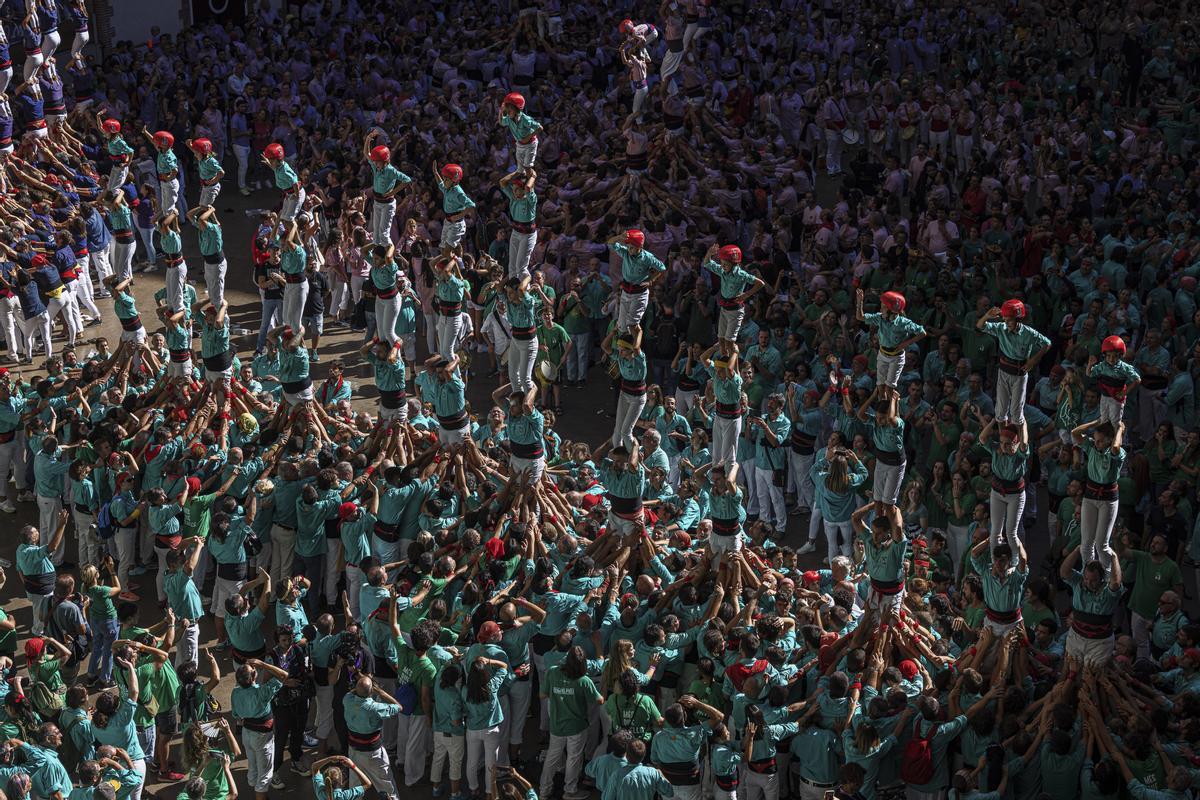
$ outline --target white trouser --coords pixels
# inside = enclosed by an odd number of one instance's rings
[[[210,185],[201,185],[198,203],[199,206],[204,206],[209,207],[213,206],[222,189],[219,181]]]
[[[898,382],[903,372],[905,364],[905,355],[903,351],[894,356],[886,354],[881,350],[877,352],[876,363],[877,380],[881,384],[894,388],[898,386]]]
[[[679,42],[677,51],[672,48],[672,42],[668,40],[667,44],[668,48],[663,57],[660,69],[660,79],[665,82],[678,70],[683,58],[684,51],[682,42]]]
[[[973,143],[973,135],[969,134],[965,135],[956,133],[954,137],[955,165],[955,171],[960,175],[964,174],[970,164],[970,159]]]
[[[536,227],[529,233],[524,233],[514,230],[510,230],[509,243],[509,255],[507,269],[507,276],[512,277],[521,277],[527,273],[533,251],[536,245],[538,236]]]
[[[396,420],[400,422],[407,422],[408,418],[408,410],[406,401],[402,401],[397,408],[385,408],[381,403],[378,409],[378,415],[380,420]]]
[[[87,309],[93,317],[100,318],[103,314],[94,302],[94,291],[90,271],[90,260],[87,256],[76,261],[76,267],[78,275],[77,279],[72,285],[75,295],[76,305]],[[79,320],[82,326],[82,319]]]
[[[466,424],[462,428],[456,429],[446,429],[439,424],[438,429],[438,433],[439,443],[445,446],[450,446],[464,443],[469,437],[470,425]]]
[[[648,95],[648,85],[646,79],[634,84],[636,87],[634,91],[632,110],[632,115],[640,118],[641,110]]]
[[[465,737],[460,735],[454,735],[438,732],[433,735],[434,747],[430,774],[431,782],[435,787],[441,783],[443,766],[448,760],[449,766],[449,777],[451,781],[460,781],[462,777],[465,748]]]
[[[61,497],[44,497],[38,494],[37,501],[39,512],[39,528],[47,542],[57,528],[58,518],[63,506]],[[60,541],[58,547],[50,555],[50,559],[56,567],[61,566],[64,558],[65,546],[65,535]]]
[[[326,538],[326,553],[324,586],[325,602],[331,606],[335,606],[338,599],[337,586],[340,573],[339,564],[342,554],[342,541],[338,538]]]
[[[1131,632],[1136,648],[1136,654],[1138,659],[1150,659],[1152,654],[1150,644],[1154,621],[1136,612],[1131,612]]]
[[[26,598],[30,602],[32,619],[31,632],[33,636],[40,637],[46,629],[47,616],[53,596],[52,594],[42,595],[37,595],[26,592]]]
[[[290,577],[294,556],[296,532],[294,528],[289,529],[273,524],[270,537],[272,546],[269,572],[272,582],[277,584],[285,577]]]
[[[114,535],[112,546],[115,550],[118,564],[118,577],[120,584],[129,592],[130,580],[129,572],[136,560],[137,538],[137,526],[128,528],[117,528]]]
[[[237,178],[239,189],[246,189],[249,164],[250,147],[247,145],[241,145],[234,143],[232,148],[238,167],[237,174]]]
[[[758,498],[758,504],[761,518],[771,523],[778,532],[786,529],[787,516],[782,485],[776,485],[774,471],[770,469],[756,468],[755,475],[755,488]]]
[[[6,298],[0,298],[0,329],[3,333],[11,357],[16,358],[19,354],[23,339],[18,322],[22,319],[19,299],[14,295]]]
[[[128,175],[128,164],[114,164],[110,169],[108,176],[107,189],[111,192],[116,192],[125,182]]]
[[[900,614],[905,594],[905,590],[902,583],[898,591],[890,593],[879,591],[872,586],[867,592],[867,608],[878,611],[882,614],[887,611],[891,611],[895,616]]]
[[[461,313],[446,315],[439,313],[436,318],[436,328],[437,352],[444,358],[449,359],[453,357],[458,341],[462,325]]]
[[[132,277],[132,265],[136,249],[136,238],[126,242],[121,242],[113,239],[112,263],[113,271],[120,282]]]
[[[635,325],[640,323],[648,307],[649,295],[648,290],[635,293],[630,293],[621,288],[619,297],[617,330],[621,332],[627,331]]]
[[[479,790],[479,773],[482,765],[487,787],[492,785],[492,771],[497,761],[502,743],[499,725],[491,728],[478,730],[467,730],[466,737],[467,765],[466,763],[468,785],[473,792]]]
[[[539,797],[548,797],[552,794],[555,775],[565,767],[564,796],[577,795],[579,778],[583,767],[586,736],[586,731],[570,736],[558,736],[551,733],[542,769],[539,793]]]
[[[545,465],[545,461],[544,456],[536,459],[525,459],[514,455],[510,455],[510,470],[512,477],[525,472],[529,474],[529,485],[533,486],[539,483],[544,471]]]
[[[743,770],[741,784],[741,800],[778,800],[779,794],[779,782],[777,773],[768,774],[756,772],[747,768]]]
[[[168,304],[173,312],[177,312],[183,309],[185,287],[187,279],[187,266],[186,261],[180,261],[178,265],[168,267],[166,271],[166,288]]]
[[[21,320],[21,328],[23,333],[26,357],[31,360],[33,356],[35,335],[40,336],[45,346],[47,358],[52,354],[51,329],[49,312],[44,311],[31,318]]]
[[[12,67],[11,66],[0,69],[0,93],[4,93],[10,84],[13,73]]]
[[[747,513],[752,516],[757,516],[759,512],[758,496],[754,489],[757,469],[754,458],[752,454],[748,459],[738,461],[739,467],[737,477],[737,484],[743,490],[744,498],[744,506]]]
[[[42,53],[38,52],[39,53],[27,54],[23,66],[23,79],[27,83],[33,75],[37,72],[44,60]]]
[[[56,297],[50,298],[46,304],[47,310],[47,324],[51,328],[56,317],[61,313],[63,317],[69,343],[73,345],[79,332],[73,312],[73,297],[67,288],[63,287],[61,293]],[[46,346],[46,356],[51,356],[51,343],[47,337]]]
[[[186,664],[198,665],[199,648],[199,623],[195,620],[190,620],[185,624],[183,620],[178,620],[179,632],[176,639],[176,651],[174,664],[177,669]]]
[[[452,249],[458,246],[462,241],[465,236],[466,228],[466,223],[465,218],[456,221],[446,220],[443,222],[440,241],[440,247],[444,249]]]
[[[613,432],[611,439],[613,447],[624,446],[629,450],[634,444],[632,433],[635,425],[647,401],[646,394],[632,395],[622,391],[618,395],[618,399]]]
[[[929,141],[931,151],[936,151],[936,154],[930,153],[940,161],[944,161],[949,154],[948,149],[950,134],[949,129],[942,131],[929,130]]]
[[[516,680],[510,685],[509,690],[510,713],[513,720],[519,720],[521,724],[515,724],[510,727],[509,734],[509,745],[517,749],[523,743],[525,723],[531,707],[533,682],[532,675],[523,680]]]
[[[1083,565],[1098,559],[1107,571],[1110,565],[1113,553],[1110,543],[1112,533],[1117,517],[1119,500],[1104,501],[1085,497],[1082,501],[1080,516],[1080,555]]]
[[[168,377],[181,377],[190,378],[193,373],[193,363],[190,358],[185,361],[176,362],[170,359],[166,365],[166,373]]]
[[[811,510],[814,496],[815,487],[811,479],[811,468],[815,459],[815,453],[799,454],[789,448],[789,487],[795,494],[798,507]]]
[[[371,222],[372,242],[377,245],[387,245],[390,241],[390,231],[395,214],[396,206],[396,201],[394,199],[384,202],[375,199],[372,207]]]
[[[969,543],[968,527],[948,523],[946,528],[947,536],[946,546],[952,562],[956,565],[960,564],[965,557],[969,548]]]
[[[174,178],[168,181],[159,180],[159,191],[160,213],[165,214],[176,208],[179,196],[179,183],[178,178]]]
[[[401,307],[401,298],[398,292],[389,298],[375,297],[376,333],[378,337],[390,344],[394,345],[398,338],[395,331],[396,323]]]
[[[9,496],[9,480],[10,472],[19,492],[27,490],[25,459],[26,446],[23,434],[19,430],[14,433],[12,440],[0,445],[0,501],[7,500]],[[82,561],[79,563],[99,563]]]
[[[697,22],[691,22],[686,25],[684,33],[683,44],[685,51],[689,47],[691,43],[707,30],[707,26],[703,26]]]
[[[996,419],[1002,422],[1010,422],[1019,426],[1024,420],[1024,409],[1028,378],[1028,374],[1011,374],[1002,369],[997,372],[995,412]]]
[[[718,320],[717,335],[719,339],[726,341],[736,341],[745,317],[745,309],[743,305],[736,308],[720,308]]]
[[[133,761],[133,769],[143,778],[143,782],[134,788],[129,795],[129,800],[141,800],[144,781],[147,769],[145,758]]]
[[[391,767],[388,756],[381,746],[372,751],[365,751],[349,747],[349,757],[352,763],[359,768],[371,783],[372,787],[384,798],[396,798],[396,790],[393,781]],[[352,789],[360,783],[353,773],[350,778]]]
[[[1104,639],[1089,639],[1078,634],[1075,630],[1071,629],[1067,634],[1065,651],[1067,656],[1078,659],[1086,666],[1101,667],[1107,664],[1112,660],[1115,649],[1115,638],[1111,635]]]
[[[290,221],[294,219],[298,211],[302,206],[306,196],[305,190],[297,184],[296,191],[284,194],[281,205],[280,218],[285,221]]]
[[[349,599],[351,611],[355,619],[360,619],[360,604],[361,588],[365,578],[364,574],[360,568],[354,565],[346,564],[346,582],[348,598]]]
[[[896,505],[906,468],[906,463],[895,465],[884,464],[881,460],[876,460],[873,482],[873,496],[875,500],[891,505]]]
[[[308,284],[306,279],[296,283],[288,282],[284,288],[283,304],[281,316],[283,324],[290,326],[295,331],[299,331],[302,323],[302,314],[308,293]]]
[[[419,711],[411,715],[396,715],[398,734],[399,748],[397,752],[397,769],[403,767],[405,788],[414,787],[424,776],[426,759],[431,749],[431,730],[428,717]]]
[[[272,731],[260,732],[242,728],[242,742],[247,761],[247,783],[255,793],[264,795],[268,793],[270,782],[273,775],[274,745],[274,735]]]
[[[526,392],[533,387],[533,373],[534,363],[538,350],[538,340],[536,334],[527,339],[514,337],[507,351],[507,362],[509,381],[514,392]]]
[[[223,256],[218,262],[210,263],[206,258],[204,266],[205,281],[209,297],[214,306],[219,307],[224,297],[227,262]]]
[[[732,418],[714,414],[712,418],[713,431],[711,452],[713,465],[730,465],[736,460],[737,442],[740,436],[742,425],[742,416]]]
[[[853,528],[850,521],[840,522],[832,522],[823,518],[822,522],[827,542],[827,560],[831,561],[836,556],[852,552],[853,534]]]
[[[314,735],[319,741],[324,741],[330,737],[334,730],[334,686],[324,686],[318,685],[315,689],[316,718],[314,725]]]
[[[989,537],[989,548],[993,549],[1001,542],[1001,537],[1012,546],[1013,538],[1019,538],[1023,511],[1025,504],[1025,490],[1009,494],[1002,494],[994,489],[990,492],[989,505],[990,520]]]
[[[698,394],[696,390],[689,391],[676,388],[675,395],[677,411],[680,415],[686,416],[690,410]]]
[[[1099,406],[1099,420],[1109,422],[1115,428],[1121,422],[1124,412],[1125,403],[1105,394],[1101,394]]]
[[[527,170],[533,167],[536,157],[538,149],[538,138],[535,136],[529,143],[523,144],[519,142],[515,142],[515,159],[518,167],[522,170]]]
[[[833,175],[841,172],[841,157],[843,146],[843,142],[840,130],[833,128],[826,128],[824,131],[826,147],[826,167],[828,175]]]

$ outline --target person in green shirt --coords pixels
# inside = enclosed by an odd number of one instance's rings
[[[464,692],[466,731],[468,785],[472,793],[481,793],[478,777],[482,761],[487,779],[487,791],[491,796],[495,796],[494,768],[503,745],[500,727],[504,717],[499,695],[500,690],[510,675],[507,664],[502,660],[488,658],[482,655],[475,658],[469,667]]]
[[[362,800],[366,786],[370,785],[370,779],[355,763],[345,756],[333,755],[315,762],[312,767],[312,782],[316,800]],[[354,775],[359,785],[354,787],[349,787],[343,775],[342,768]]]
[[[242,751],[226,717],[215,719],[216,730],[224,741],[224,747],[218,745],[216,740],[209,740],[199,722],[189,726],[185,732],[183,743],[183,762],[189,779],[185,786],[185,793],[190,800],[227,800],[235,786],[231,768],[232,761],[240,757]],[[198,780],[203,784],[203,789],[193,782]]]
[[[1025,476],[1029,454],[1027,427],[1023,419],[1017,425],[1001,424],[998,444],[991,442],[991,434],[999,419],[998,415],[988,421],[980,432],[978,441],[991,455],[992,476],[989,505],[990,511],[990,546],[994,549],[1002,540],[1010,541],[1019,535],[1022,517],[1025,505]]]
[[[1122,444],[1125,428],[1124,422],[1120,422],[1115,426],[1099,418],[1078,426],[1071,431],[1072,440],[1083,452],[1086,462],[1087,483],[1085,488],[1080,517],[1081,554],[1086,564],[1097,558],[1107,567],[1112,561],[1111,535],[1116,522],[1119,506],[1117,483],[1126,457]],[[1090,439],[1084,435],[1091,431]]]
[[[86,679],[89,686],[103,690],[112,687],[112,646],[118,635],[118,620],[114,599],[120,595],[121,589],[112,557],[106,554],[98,567],[93,564],[84,564],[80,570],[80,591],[89,601],[87,616],[93,637]],[[112,584],[108,585],[101,582],[100,567],[106,571]]]
[[[581,646],[573,646],[562,664],[546,671],[546,685],[540,689],[540,696],[549,706],[550,738],[541,775],[540,795],[547,798],[553,792],[555,775],[565,767],[563,800],[586,800],[590,795],[580,791],[579,782],[584,760],[584,749],[589,721],[589,706],[593,704],[603,705],[604,699],[587,673],[587,657]]]
[[[662,722],[662,716],[652,696],[642,693],[637,674],[633,669],[627,669],[619,676],[617,690],[610,692],[604,707],[609,720],[611,730],[627,729],[636,738],[649,742]]]
[[[538,350],[535,361],[535,376],[541,385],[546,405],[561,414],[561,398],[560,389],[564,382],[563,366],[567,363],[574,346],[571,336],[565,327],[554,322],[554,313],[547,307],[541,311],[537,332]]]
[[[434,700],[433,691],[436,667],[426,653],[436,643],[437,631],[422,623],[414,626],[409,636],[410,646],[398,635],[395,639],[395,656],[392,662],[396,676],[396,696],[403,708],[397,719],[397,741],[402,743],[397,752],[397,772],[403,768],[405,787],[413,787],[423,778],[427,754],[426,746],[432,726]]]
[[[1182,574],[1177,564],[1167,556],[1167,540],[1162,534],[1155,534],[1150,540],[1147,551],[1133,549],[1125,551],[1123,557],[1133,560],[1133,567],[1130,571],[1134,581],[1128,604],[1132,619],[1132,631],[1139,658],[1150,658],[1150,635],[1160,600],[1165,592],[1174,591],[1179,597],[1183,595]]]
[[[198,561],[204,552],[203,539],[197,536],[183,542],[188,549],[171,549],[166,554],[166,574],[163,579],[164,590],[169,605],[182,626],[174,663],[177,667],[187,663],[194,664],[198,663],[199,639],[199,621],[204,615],[200,593],[193,577]]]

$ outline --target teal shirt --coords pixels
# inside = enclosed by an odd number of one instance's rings
[[[284,349],[279,350],[279,371],[277,376],[283,384],[300,382],[309,377],[309,355],[306,347],[301,346],[292,351]]]
[[[534,329],[537,324],[537,313],[541,306],[541,301],[533,292],[525,291],[517,301],[508,299],[506,304],[508,320],[514,329]]]
[[[665,726],[654,734],[651,743],[651,757],[655,764],[673,764],[698,762],[702,748],[711,730],[706,725],[693,725],[679,728]]]
[[[665,272],[666,266],[655,256],[644,248],[636,255],[632,254],[626,245],[619,243],[613,243],[608,246],[612,251],[620,256],[622,263],[622,280],[628,283],[638,285],[647,283],[655,273]]]
[[[272,716],[271,702],[283,686],[279,679],[273,677],[263,684],[256,683],[249,687],[235,686],[231,693],[231,710],[234,716],[240,719],[259,719]]]
[[[1140,376],[1136,368],[1123,360],[1118,360],[1115,365],[1110,365],[1103,358],[1092,367],[1090,378],[1098,381],[1102,378],[1106,378],[1113,384],[1122,384],[1126,387],[1140,380]]]
[[[370,270],[370,277],[373,284],[377,289],[386,291],[395,287],[396,283],[396,279],[399,272],[399,266],[394,260],[390,260],[386,263],[381,265],[373,264]]]
[[[637,350],[629,359],[616,355],[616,361],[622,378],[631,382],[644,382],[647,375],[647,359],[643,351]]]
[[[528,224],[536,220],[538,199],[535,191],[527,191],[523,197],[517,198],[510,185],[506,184],[500,188],[502,192],[509,200],[509,215],[516,222]]]
[[[347,564],[357,565],[370,554],[370,534],[373,530],[377,517],[364,509],[358,519],[343,521],[340,526],[340,537],[344,551],[344,558]]]
[[[168,537],[179,535],[180,525],[177,515],[182,511],[181,507],[176,503],[167,503],[160,506],[149,506],[147,510],[147,521],[150,531],[157,535]]]
[[[135,152],[122,136],[116,135],[109,139],[106,144],[106,149],[109,154],[116,156],[131,155]]]
[[[719,262],[708,259],[703,262],[703,266],[709,271],[717,276],[720,282],[720,297],[728,301],[739,295],[755,283],[758,279],[739,266],[735,266],[727,272]]]
[[[859,504],[855,488],[862,485],[868,477],[867,468],[860,462],[855,460],[849,464],[848,487],[845,492],[838,492],[826,486],[826,479],[828,475],[827,464],[816,462],[810,471],[814,486],[814,504],[822,515],[822,519],[829,522],[847,522]]]
[[[1086,471],[1088,480],[1101,485],[1111,485],[1117,483],[1120,475],[1121,468],[1126,458],[1126,452],[1124,448],[1120,448],[1114,453],[1111,447],[1102,451],[1096,448],[1092,440],[1086,440],[1082,446],[1086,459]]]
[[[116,293],[113,298],[114,310],[118,318],[122,320],[129,320],[138,316],[136,304],[132,295],[127,290]]]
[[[212,180],[218,176],[223,171],[220,163],[215,156],[211,154],[199,162],[198,166],[199,176],[201,180],[207,182]]]
[[[754,426],[753,433],[755,440],[755,465],[757,469],[774,470],[785,469],[788,450],[786,446],[790,434],[791,424],[786,415],[781,412],[774,418],[764,417],[766,423],[775,436],[777,444],[772,447],[766,435],[758,426]]]
[[[521,141],[539,132],[542,128],[541,124],[520,110],[514,118],[506,114],[502,116],[500,122],[512,135],[517,142]]]
[[[597,476],[605,487],[610,495],[625,499],[639,498],[643,495],[647,481],[645,467],[640,463],[634,468],[619,472],[613,469],[613,462],[606,458],[597,469]]]
[[[262,611],[256,606],[245,615],[240,617],[227,616],[225,620],[226,630],[231,644],[240,651],[247,652],[253,652],[265,647],[265,641],[261,628],[264,618]]]
[[[458,214],[469,208],[475,208],[475,203],[467,195],[459,183],[448,188],[439,177],[438,186],[443,195],[443,213],[448,214]]]
[[[298,275],[303,273],[305,269],[307,261],[307,254],[305,249],[302,245],[296,244],[293,247],[280,249],[280,267],[282,272],[291,275]]]
[[[326,552],[325,520],[336,519],[341,499],[339,492],[331,489],[318,498],[317,502],[311,504],[305,503],[302,498],[296,501],[296,516],[297,520],[295,550],[296,554],[305,557],[316,557]]]
[[[286,190],[296,185],[298,181],[298,177],[296,173],[286,161],[273,169],[276,186],[279,190]]]
[[[308,617],[302,602],[307,593],[307,589],[302,589],[296,603],[290,603],[276,602],[276,626],[291,625],[293,632],[293,641],[298,642],[303,638],[303,628],[308,625]]]
[[[161,175],[166,175],[178,170],[178,160],[173,151],[170,149],[158,152],[156,159],[156,166],[157,172]]]
[[[888,426],[879,424],[874,411],[868,410],[867,415],[867,424],[871,434],[873,446],[876,452],[882,451],[900,454],[901,461],[905,460],[904,453],[904,439],[905,423],[903,417],[897,416],[894,425]]]
[[[386,195],[393,192],[401,184],[411,184],[412,178],[392,165],[388,164],[381,166],[372,162],[371,167],[373,175],[372,189],[378,195]],[[387,202],[391,198],[385,198],[382,202]]]
[[[455,372],[446,382],[435,381],[432,388],[432,396],[431,401],[438,417],[443,418],[453,417],[463,412],[465,408],[465,384]]]
[[[191,576],[181,569],[175,572],[168,571],[164,578],[164,588],[170,607],[177,617],[194,621],[200,620],[204,615],[201,597]]]
[[[211,219],[202,222],[192,222],[198,230],[199,245],[201,254],[210,256],[223,252],[223,233],[221,225]]]
[[[992,572],[990,559],[980,555],[971,555],[972,565],[981,578],[986,606],[994,611],[1003,612],[1013,612],[1019,609],[1022,603],[1025,584],[1029,574],[1027,566],[1023,571],[1017,568],[1012,569],[1002,578],[996,578]]]
[[[908,542],[905,538],[899,542],[889,539],[882,547],[875,544],[873,535],[868,530],[861,538],[864,544],[865,552],[866,569],[871,578],[883,582],[895,582],[904,580]]]
[[[349,730],[357,734],[373,734],[381,730],[385,720],[398,715],[401,711],[401,705],[385,703],[370,697],[363,698],[352,692],[345,694],[343,702],[344,716]]]
[[[144,752],[140,746],[134,721],[134,713],[138,705],[123,692],[117,711],[108,721],[105,727],[93,726],[93,734],[96,742],[101,745],[109,745],[126,750],[131,760],[135,761],[146,758]]]
[[[37,496],[49,498],[62,498],[64,485],[64,478],[70,467],[72,461],[63,458],[64,452],[60,449],[51,454],[39,452],[35,455],[34,460],[35,492]],[[53,531],[42,531],[43,537],[49,537]]]
[[[374,352],[369,352],[366,357],[367,362],[373,366],[376,385],[379,390],[392,392],[404,391],[406,386],[406,369],[403,358],[397,358],[394,362],[378,358]]]
[[[465,294],[469,289],[469,282],[462,278],[452,275],[446,277],[438,280],[435,290],[436,295],[438,299],[448,303],[462,303]]]
[[[544,417],[541,411],[535,408],[519,416],[509,416],[507,420],[507,427],[510,441],[518,444],[529,445],[542,445],[544,430]]]
[[[714,398],[717,403],[728,406],[740,406],[743,382],[742,377],[737,373],[732,373],[729,378],[723,379],[717,376],[716,367],[710,367],[709,372],[712,379],[714,391]]]
[[[179,232],[169,227],[165,232],[159,231],[159,244],[164,253],[172,255],[179,255],[182,250],[182,238]]]
[[[1050,340],[1038,331],[1027,325],[1019,324],[1015,332],[1010,331],[1006,323],[1000,322],[986,322],[983,327],[983,331],[993,336],[998,340],[999,350],[1004,357],[1011,360],[1023,362],[1050,345]]]
[[[118,231],[131,230],[133,222],[131,211],[128,206],[122,205],[109,209],[109,222],[111,227],[114,232]]]
[[[1072,609],[1086,613],[1108,616],[1114,612],[1125,590],[1123,585],[1114,591],[1106,578],[1098,591],[1090,591],[1083,585],[1083,573],[1078,570],[1073,570],[1064,581],[1072,588]]]
[[[498,726],[503,720],[503,713],[500,701],[500,690],[509,674],[507,668],[495,668],[487,684],[487,699],[480,703],[472,702],[467,695],[464,687],[464,701],[466,721],[466,729],[471,730],[484,730]]]
[[[895,350],[900,343],[909,338],[926,333],[925,329],[919,324],[904,315],[896,315],[889,320],[884,318],[881,313],[865,313],[862,321],[869,326],[877,328],[880,347],[890,350]]]
[[[1001,451],[998,445],[989,441],[985,448],[992,454],[991,465],[993,474],[1004,481],[1013,482],[1024,479],[1026,473],[1029,456],[1028,447],[1018,447],[1014,453],[1006,453]]]
[[[201,335],[201,353],[203,358],[212,358],[228,352],[230,345],[230,330],[228,317],[219,325],[210,325],[206,320],[202,322]]]

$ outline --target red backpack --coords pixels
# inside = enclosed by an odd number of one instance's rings
[[[913,735],[905,746],[900,773],[902,780],[911,785],[923,785],[928,783],[934,778],[934,770],[932,741],[938,729],[938,723],[933,723],[927,735],[920,736],[920,721],[918,720],[914,727]]]

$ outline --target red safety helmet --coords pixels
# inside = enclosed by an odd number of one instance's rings
[[[387,146],[379,145],[371,149],[369,157],[371,161],[383,164],[389,163],[391,158],[390,150]]]
[[[719,253],[719,258],[723,261],[729,261],[735,263],[741,263],[743,255],[741,249],[735,245],[727,245],[720,248]]]
[[[1120,336],[1113,335],[1105,338],[1101,345],[1101,353],[1116,352],[1122,355],[1126,354],[1126,344]]]
[[[636,229],[628,229],[625,234],[626,244],[640,248],[644,246],[645,236],[641,230]]]
[[[160,131],[153,133],[153,141],[157,146],[171,148],[174,144],[174,136],[169,131]]]
[[[631,19],[625,18],[619,25],[619,29],[622,34],[628,34],[633,32],[634,28],[634,24]]]
[[[503,103],[512,105],[519,110],[523,110],[525,106],[525,98],[520,93],[514,92],[510,92],[503,98]]]
[[[888,291],[881,294],[881,305],[894,313],[902,313],[906,306],[906,299],[901,293],[893,291]]]
[[[104,120],[101,124],[102,130],[107,133],[112,134],[120,133],[122,128],[121,124],[118,120],[111,118]]]
[[[1001,309],[1001,316],[1005,319],[1023,319],[1026,315],[1026,308],[1023,302],[1017,299],[1009,299],[1002,304]]]
[[[192,148],[199,153],[205,156],[212,154],[213,150],[213,143],[207,138],[199,138],[192,141]]]
[[[451,163],[442,166],[440,171],[441,177],[445,180],[460,181],[463,176],[463,170],[459,165]]]
[[[283,160],[285,157],[284,147],[278,143],[270,143],[263,151],[263,155],[269,160]]]

